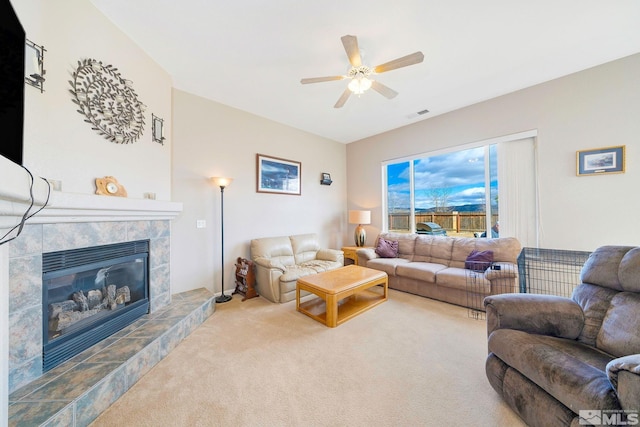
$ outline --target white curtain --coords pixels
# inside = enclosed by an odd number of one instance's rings
[[[517,238],[523,247],[538,247],[539,239],[538,203],[537,184],[537,148],[536,141],[534,137],[498,143],[498,178],[500,237],[512,236]]]

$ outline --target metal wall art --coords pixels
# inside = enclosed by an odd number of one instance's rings
[[[78,67],[72,75],[73,79],[69,82],[72,87],[70,91],[73,96],[72,101],[80,107],[77,111],[86,117],[85,122],[90,123],[93,129],[110,141],[120,144],[127,144],[132,143],[139,139],[143,132],[145,123],[143,113],[146,107],[138,98],[132,86],[132,81],[122,78],[118,70],[111,65],[105,65],[100,61],[93,59],[85,59],[78,62]]]

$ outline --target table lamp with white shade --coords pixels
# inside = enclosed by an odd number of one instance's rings
[[[349,224],[358,224],[354,232],[354,237],[356,246],[360,247],[365,246],[366,240],[366,232],[363,225],[367,225],[371,223],[371,212],[367,210],[349,210]]]

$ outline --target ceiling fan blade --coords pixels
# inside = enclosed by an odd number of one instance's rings
[[[384,96],[389,99],[391,99],[398,95],[398,93],[390,88],[376,81],[372,81],[372,85],[371,88]]]
[[[341,80],[345,78],[345,76],[330,76],[326,77],[306,78],[301,79],[301,84],[306,84],[322,82],[330,81]]]
[[[351,91],[347,88],[342,94],[334,106],[334,108],[341,108],[346,102],[351,94]]]
[[[408,55],[388,62],[377,66],[373,69],[375,73],[381,73],[419,63],[424,60],[424,54],[419,51]]]
[[[346,52],[349,59],[350,64],[354,67],[358,67],[362,65],[361,60],[360,51],[358,46],[357,37],[349,35],[344,35],[341,39]]]

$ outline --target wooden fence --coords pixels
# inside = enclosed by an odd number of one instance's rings
[[[482,232],[486,230],[486,213],[482,212],[435,212],[433,213],[421,213],[415,215],[416,224],[422,222],[432,222],[437,224],[444,229],[450,232],[460,233],[463,232]],[[396,231],[408,231],[410,228],[410,213],[391,213],[388,217],[389,230]],[[492,218],[491,224],[493,225],[499,219],[496,213]]]

